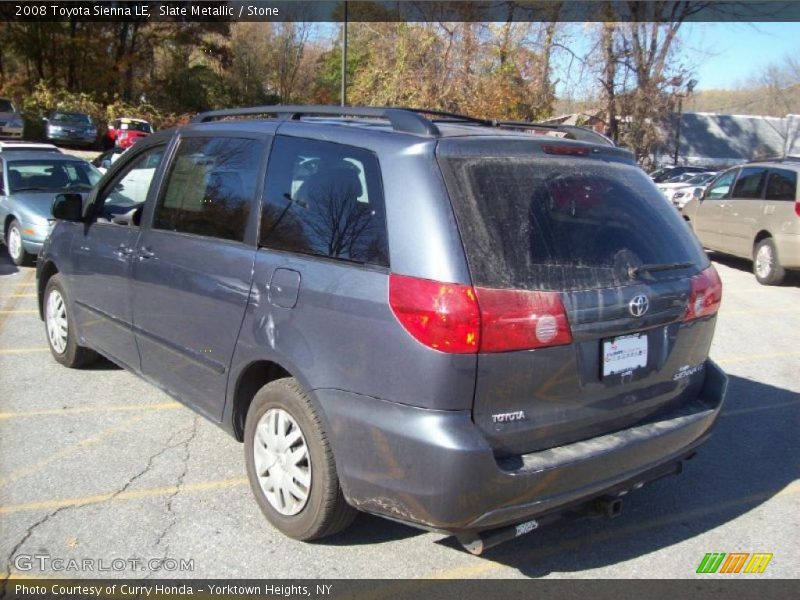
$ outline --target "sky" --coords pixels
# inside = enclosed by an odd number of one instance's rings
[[[787,53],[800,58],[800,23],[686,23],[680,32],[694,66],[698,82],[697,89],[731,89],[751,76],[757,74],[759,68],[780,61]]]

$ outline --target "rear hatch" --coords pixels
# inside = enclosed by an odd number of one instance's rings
[[[626,151],[561,140],[471,137],[441,139],[436,153],[453,206],[481,312],[482,326],[473,411],[473,417],[499,456],[524,453],[585,439],[644,422],[695,397],[701,386],[721,291],[716,273],[688,227]],[[494,336],[486,327],[501,324]]]

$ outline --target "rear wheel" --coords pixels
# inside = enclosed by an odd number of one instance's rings
[[[32,263],[33,256],[25,250],[23,245],[20,224],[15,218],[8,226],[5,237],[9,255],[13,263],[18,266],[28,265]]]
[[[781,266],[779,261],[776,247],[772,238],[765,238],[756,244],[754,251],[754,258],[753,265],[754,273],[758,282],[764,285],[778,285],[785,279],[785,269]]]
[[[69,368],[77,368],[88,364],[97,358],[97,354],[91,349],[78,345],[74,323],[63,286],[60,275],[56,274],[49,279],[44,293],[44,317],[48,344],[52,354],[56,361]]]
[[[332,535],[348,527],[356,515],[355,510],[346,504],[340,487],[332,452],[317,411],[294,377],[272,381],[259,390],[249,408],[245,427],[244,444],[246,465],[251,487],[262,511],[271,524],[287,536],[300,540],[312,540]]]

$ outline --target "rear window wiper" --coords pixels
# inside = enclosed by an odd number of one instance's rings
[[[630,267],[628,271],[631,278],[635,278],[640,274],[645,272],[650,273],[684,269],[693,266],[694,263],[690,262],[676,262],[674,263],[652,264],[645,264],[634,267]]]

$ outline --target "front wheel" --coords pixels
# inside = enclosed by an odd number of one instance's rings
[[[772,238],[765,238],[756,244],[754,252],[754,273],[758,282],[764,285],[778,285],[785,279],[785,269],[781,266],[779,261],[776,247]]]
[[[49,279],[44,293],[44,317],[48,344],[52,354],[56,361],[69,368],[77,368],[88,364],[97,358],[97,354],[89,348],[78,345],[74,322],[67,302],[67,298],[60,275],[56,274]]]
[[[11,221],[6,232],[6,243],[9,255],[13,263],[18,266],[30,265],[33,261],[33,255],[29,253],[24,249],[21,232],[21,228],[18,221],[15,219]]]
[[[249,407],[245,428],[244,443],[246,467],[251,488],[263,513],[272,525],[289,537],[305,541],[332,535],[350,526],[357,512],[346,504],[340,486],[332,452],[317,411],[294,377],[272,381],[259,390]]]

